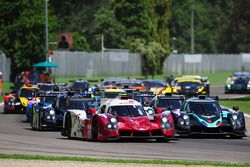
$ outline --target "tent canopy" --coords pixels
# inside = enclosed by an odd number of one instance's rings
[[[42,67],[55,68],[59,66],[55,63],[47,61],[43,61],[45,62],[40,62],[33,65],[35,67]]]

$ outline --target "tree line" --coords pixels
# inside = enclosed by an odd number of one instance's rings
[[[106,48],[128,49],[133,52],[138,52],[142,55],[143,61],[142,71],[144,75],[150,75],[161,74],[164,60],[171,52],[175,51],[179,53],[190,53],[191,27],[191,10],[193,10],[194,29],[194,49],[195,53],[231,53],[250,52],[249,42],[250,38],[248,29],[249,27],[249,13],[250,1],[246,0],[203,0],[201,1],[189,0],[88,0],[76,1],[78,0],[52,0],[48,1],[49,17],[49,41],[53,42],[57,41],[57,34],[61,32],[69,32],[73,35],[74,43],[72,50],[83,51],[100,51],[101,47],[101,35],[104,35],[104,43]],[[27,66],[31,67],[34,63],[45,60],[45,0],[36,1],[26,0],[20,1],[16,0],[12,1],[0,0],[1,4],[0,23],[0,49],[12,60],[12,72],[13,76],[22,70]],[[56,46],[50,45],[51,50],[57,49]]]

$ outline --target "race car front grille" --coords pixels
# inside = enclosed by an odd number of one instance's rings
[[[160,136],[162,135],[162,131],[160,130],[154,130],[152,131],[122,131],[118,132],[120,133],[120,136],[126,136],[133,137],[131,136],[137,137],[141,137],[146,136],[144,137],[151,136]]]
[[[222,132],[220,128],[207,128],[196,126],[192,127],[191,130],[192,132],[207,133],[221,133]]]

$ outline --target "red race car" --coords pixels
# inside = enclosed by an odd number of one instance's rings
[[[27,106],[29,101],[32,100],[36,99],[36,93],[40,90],[36,87],[38,86],[30,85],[25,85],[19,89],[17,93],[18,94],[6,94],[4,97],[4,113],[25,113],[26,111]]]
[[[86,110],[82,109],[83,110],[70,109],[65,113],[62,134],[63,136],[67,136],[70,138],[81,138],[91,140],[105,141],[108,140],[114,140],[126,138],[152,139],[156,139],[159,141],[167,141],[174,136],[174,123],[171,114],[154,114],[153,109],[149,107],[145,110],[141,104],[135,100],[122,98],[124,99],[111,99],[102,104],[96,112],[89,118],[88,118]]]

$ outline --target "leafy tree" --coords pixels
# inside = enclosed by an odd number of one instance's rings
[[[132,51],[134,51],[140,53],[142,57],[142,72],[144,76],[148,77],[148,75],[151,75],[152,78],[154,78],[154,75],[158,73],[156,72],[160,70],[158,69],[162,67],[159,65],[163,63],[160,61],[162,57],[165,57],[166,53],[166,51],[162,46],[160,43],[154,42],[149,42],[147,45],[143,40],[137,39],[131,43],[131,47]]]
[[[8,1],[0,0],[1,5],[0,8],[1,11],[0,16],[0,35],[1,39],[0,48],[7,56],[11,58],[12,66],[11,65],[12,74],[13,78],[17,72],[23,71],[25,66],[30,66],[34,63],[45,59],[45,54],[44,50],[45,46],[45,1],[31,1],[27,0],[21,1]],[[50,15],[50,27],[55,27],[56,22],[56,18]]]
[[[149,6],[150,5],[149,0],[121,0],[116,0],[115,6],[114,9],[115,15],[117,20],[123,24],[125,26],[126,30],[125,32],[128,39],[127,38],[128,43],[134,39],[142,39],[146,41],[147,42],[151,40],[152,30],[153,32],[152,22],[150,18],[148,10]]]
[[[94,50],[100,50],[101,48],[101,35],[105,36],[104,37],[104,43],[106,48],[122,48],[124,47],[125,39],[125,28],[121,23],[117,21],[114,14],[112,10],[109,10],[105,8],[101,8],[96,14],[91,27],[93,27],[89,30],[89,34],[92,36],[92,40],[90,42],[91,48]]]
[[[233,3],[233,9],[232,11],[230,23],[226,26],[225,27],[220,39],[218,43],[218,47],[222,52],[227,53],[235,53],[246,52],[250,52],[250,31],[249,33],[250,25],[250,19],[249,21],[250,15],[249,9],[250,7],[250,2],[249,0],[245,0],[239,1],[234,0]]]
[[[161,74],[163,69],[163,64],[166,58],[169,54],[170,53],[169,32],[169,21],[171,17],[171,10],[172,0],[150,0],[151,7],[149,13],[150,17],[152,21],[153,28],[153,32],[151,41],[159,43],[156,46],[164,48],[164,53],[166,54],[161,54],[161,52],[158,53],[158,52],[155,54],[159,54],[158,57],[158,61],[159,61],[157,70],[157,74]],[[156,50],[161,50],[160,48]]]
[[[172,40],[172,46],[175,46],[174,50],[175,49],[182,53],[190,53],[191,28],[190,30],[191,20],[191,11],[193,5],[194,15],[194,26],[195,48],[195,53],[217,53],[221,51],[217,47],[217,41],[219,40],[221,32],[223,31],[223,25],[228,23],[229,20],[228,13],[230,13],[232,2],[232,0],[206,0],[202,1],[188,0],[184,1],[180,0],[173,1],[172,14],[172,18],[170,22],[170,33],[171,39],[176,38],[176,40]]]
[[[72,50],[77,51],[90,51],[90,47],[85,37],[81,35],[77,32],[73,32],[72,35],[73,33],[73,37],[74,41]]]

